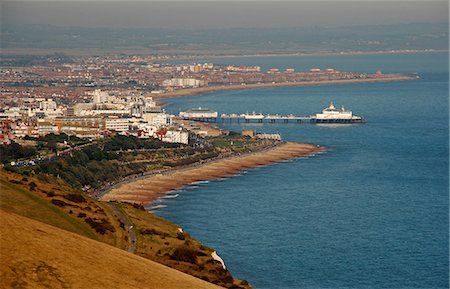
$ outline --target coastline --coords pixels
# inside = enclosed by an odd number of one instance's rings
[[[193,88],[181,89],[173,92],[157,94],[152,95],[157,99],[172,98],[176,97],[195,96],[207,93],[231,90],[256,89],[261,88],[286,87],[293,86],[305,86],[328,85],[343,84],[364,83],[379,82],[402,81],[417,79],[410,76],[400,75],[397,76],[381,77],[377,78],[363,79],[349,79],[337,80],[315,81],[288,82],[276,83],[260,83],[254,84],[218,86],[213,86]]]
[[[174,60],[187,60],[210,59],[241,58],[274,57],[280,57],[299,56],[304,57],[313,56],[352,55],[366,55],[389,54],[405,54],[426,53],[449,52],[449,49],[429,49],[372,50],[366,51],[357,50],[341,51],[301,52],[279,53],[268,51],[259,52],[255,51],[227,50],[223,51],[217,50],[206,51],[205,54],[200,54],[195,50],[174,50],[164,51],[170,56],[159,59],[154,59],[158,62]],[[125,48],[96,48],[94,47],[86,48],[30,48],[12,47],[14,48],[3,48],[2,53],[6,55],[47,55],[52,53],[61,52],[68,55],[77,56],[110,55],[123,53],[129,55],[148,55],[149,51],[147,47]],[[186,53],[193,53],[193,55],[177,55],[177,53],[185,54]]]
[[[146,204],[150,203],[161,197],[165,196],[167,192],[177,190],[196,182],[209,181],[232,176],[237,174],[242,171],[252,168],[297,158],[313,155],[324,151],[324,148],[316,145],[292,142],[287,142],[266,150],[219,160],[202,164],[198,166],[177,170],[176,169],[163,174],[154,175],[131,182],[121,184],[102,196],[101,201],[111,201],[128,202]]]

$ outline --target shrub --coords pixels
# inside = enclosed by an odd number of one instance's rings
[[[23,176],[22,181],[27,182],[28,182],[28,180],[25,176],[24,178]]]
[[[46,183],[50,183],[51,181],[48,175],[42,173],[38,175],[37,178],[41,181]]]
[[[66,194],[68,195],[64,195],[63,197],[68,200],[77,203],[85,203],[86,201],[86,199],[80,194]]]
[[[133,202],[132,206],[137,209],[144,211],[145,211],[145,208],[142,204],[134,203]]]
[[[177,236],[176,238],[180,240],[185,240],[185,237],[183,233],[179,232],[178,231]]]
[[[86,214],[85,213],[81,213],[81,211],[78,215],[79,218],[85,218],[86,216]]]
[[[185,247],[178,247],[173,253],[171,256],[171,259],[178,261],[187,262],[193,264],[197,264],[197,253],[195,250]]]
[[[56,195],[54,191],[50,191],[46,193],[48,197],[54,197]]]
[[[30,185],[29,186],[30,190],[34,191],[37,187],[36,183],[32,182],[28,184]]]
[[[65,202],[61,200],[56,199],[52,199],[51,202],[53,204],[59,207],[64,207],[70,205]]]
[[[91,226],[97,233],[104,235],[107,231],[114,232],[115,232],[115,228],[105,219],[102,219],[98,220],[95,218],[91,218],[89,217],[85,219],[85,222]]]

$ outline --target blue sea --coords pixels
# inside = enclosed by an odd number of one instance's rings
[[[344,106],[368,120],[367,124],[331,127],[308,124],[218,124],[226,129],[238,131],[252,129],[258,132],[280,133],[285,140],[319,144],[328,148],[327,153],[252,169],[228,179],[199,184],[181,190],[178,197],[164,200],[165,207],[158,214],[180,225],[194,237],[215,248],[235,277],[246,279],[257,289],[306,288],[448,288],[449,264],[449,78],[447,53],[418,53],[413,54],[215,59],[207,59],[202,61],[248,65],[259,65],[264,69],[275,67],[282,69],[290,67],[304,71],[314,67],[326,68],[331,67],[341,71],[419,73],[419,80],[396,82],[276,88],[219,92],[193,97],[170,99],[166,109],[173,113],[200,106],[226,113],[258,112],[276,114],[310,115],[320,111],[332,101],[337,106]]]

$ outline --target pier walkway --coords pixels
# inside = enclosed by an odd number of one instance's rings
[[[268,115],[258,114],[221,114],[220,116],[214,117],[183,117],[183,119],[197,121],[218,123],[216,122],[229,123],[235,122],[240,123],[290,123],[311,123],[313,124],[320,123],[361,123],[365,121],[355,121],[355,119],[318,119],[314,116],[296,116],[291,114],[289,115],[280,115],[276,114],[274,115],[266,114]]]

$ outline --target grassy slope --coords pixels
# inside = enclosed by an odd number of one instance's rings
[[[120,228],[120,224],[108,207],[101,203],[87,198],[85,202],[78,203],[67,200],[64,196],[77,193],[72,189],[52,178],[43,181],[37,178],[29,177],[24,177],[20,175],[0,171],[0,208],[6,211],[15,213],[77,234],[113,245],[120,248],[127,248],[128,244],[126,240],[126,231]],[[99,233],[86,223],[86,218],[106,219],[114,229],[114,232],[107,231],[103,234]],[[53,205],[52,200],[59,200],[68,205],[62,206]],[[79,213],[87,215],[82,218]],[[33,182],[36,186],[33,189]]]
[[[0,288],[157,288],[166,289],[181,288],[187,289],[194,288],[199,289],[206,288],[221,288],[214,285],[146,259],[129,253],[119,249],[40,222],[0,210],[0,217],[2,228],[2,232],[0,236],[0,251],[2,258],[0,265],[1,276],[0,281]]]
[[[0,210],[4,213],[12,213],[32,219],[85,237],[103,242],[121,249],[129,249],[128,231],[120,226],[120,222],[107,204],[85,197],[83,202],[70,201],[66,198],[71,194],[80,194],[55,178],[49,177],[30,177],[2,171],[0,173]],[[211,258],[212,249],[205,246],[193,239],[185,232],[181,238],[178,233],[178,226],[154,215],[150,214],[137,205],[125,204],[115,204],[135,227],[137,235],[137,255],[168,266],[188,274],[225,287],[246,288],[251,288],[248,283],[232,278],[230,272],[223,270],[221,264]],[[35,250],[42,250],[28,245],[16,248],[18,255],[27,254],[20,251],[28,251],[30,259],[21,263],[14,262],[12,255],[9,261],[3,247],[0,253],[4,265],[1,269],[0,273],[8,277],[11,282],[21,287],[29,281],[34,282],[32,286],[24,286],[34,288],[39,284],[44,287],[48,280],[42,276],[46,274],[56,279],[48,283],[51,288],[58,288],[60,284],[55,282],[65,282],[71,286],[64,278],[59,278],[57,273],[54,277],[52,272],[59,272],[61,264],[48,265],[53,255],[41,255]],[[0,218],[0,223],[2,238],[10,234],[16,235],[23,232],[17,242],[22,242],[22,238],[33,240],[40,238],[25,230],[20,226],[12,228]],[[86,223],[87,218],[106,221],[113,228],[102,235]],[[94,274],[104,274],[111,270],[125,270],[114,264],[104,265],[100,265]],[[41,282],[39,283],[36,276],[30,273],[39,271],[41,267],[50,271],[39,277]],[[65,247],[65,251],[72,251],[77,249],[68,243]],[[85,262],[76,259],[82,255],[70,256],[76,262]],[[51,202],[62,201],[65,205],[56,205]],[[119,288],[98,285],[97,288]],[[4,246],[13,246],[13,244],[0,244]],[[10,286],[0,286],[0,288],[9,288]],[[79,214],[86,214],[82,218]],[[83,288],[94,288],[90,286]]]
[[[213,259],[211,255],[214,250],[204,245],[198,241],[190,237],[189,233],[179,231],[179,226],[162,218],[149,213],[142,208],[136,209],[137,205],[133,205],[124,203],[117,204],[127,216],[137,231],[137,249],[136,254],[157,262],[202,279],[224,287],[245,288],[251,288],[247,281],[234,279],[229,271],[224,269],[221,263]]]
[[[11,183],[3,178],[0,178],[0,208],[4,210],[16,213],[36,220],[94,239],[98,239],[95,233],[90,229],[88,225],[76,219],[69,216],[61,209],[53,205],[39,196],[32,193],[28,190],[23,189],[20,185]]]

